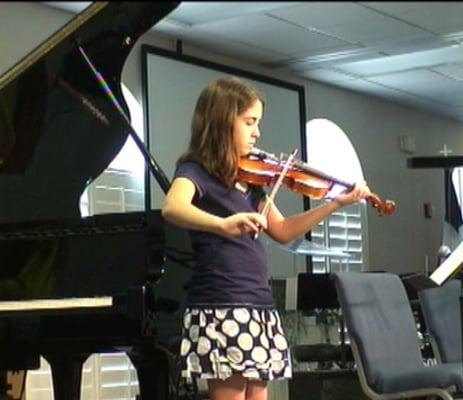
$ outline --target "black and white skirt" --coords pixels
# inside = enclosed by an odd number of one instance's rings
[[[240,375],[246,378],[266,381],[270,380],[292,378],[291,357],[288,345],[278,312],[274,309],[264,308],[250,308],[234,307],[232,308],[187,308],[184,313],[183,324],[183,334],[180,351],[182,359],[182,377],[188,380],[197,379],[226,379],[234,375]]]

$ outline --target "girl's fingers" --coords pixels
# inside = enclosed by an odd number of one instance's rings
[[[243,216],[243,222],[246,228],[255,233],[259,232],[266,228],[267,227],[267,223],[266,218],[261,215],[257,213],[252,213],[254,214],[247,214]]]
[[[260,214],[255,214],[255,224],[256,222],[260,229],[266,229],[267,227],[267,218]]]
[[[354,198],[358,200],[363,199],[367,197],[372,194],[371,193],[370,190],[366,184],[366,181],[362,182],[364,183],[357,183],[354,190]]]
[[[251,220],[249,220],[251,219],[247,220],[246,224],[251,231],[254,232],[258,232],[259,230],[259,226]]]

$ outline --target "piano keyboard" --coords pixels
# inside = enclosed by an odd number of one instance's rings
[[[0,311],[23,311],[46,310],[61,310],[83,308],[98,308],[113,307],[113,297],[109,296],[103,297],[78,298],[56,299],[46,299],[22,301],[0,301]]]

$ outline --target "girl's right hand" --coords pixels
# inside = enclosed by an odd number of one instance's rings
[[[222,230],[224,236],[228,236],[235,237],[240,236],[247,233],[257,233],[263,230],[267,229],[267,221],[266,217],[257,212],[255,213],[237,213],[228,217],[223,219]]]

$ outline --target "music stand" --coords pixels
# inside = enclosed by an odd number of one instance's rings
[[[318,256],[323,256],[331,258],[335,258],[341,260],[345,260],[351,257],[351,255],[338,249],[334,249],[316,244],[310,241],[301,238],[294,241],[289,245],[280,245],[279,247],[295,255]]]
[[[337,298],[337,293],[330,277],[329,270],[325,274],[298,274],[298,277],[287,278],[286,283],[286,288],[285,309],[288,310],[310,310],[318,308],[339,308],[339,304]],[[279,246],[282,249],[295,255],[316,256],[324,256],[344,260],[352,257],[349,253],[323,246],[301,238],[294,241],[289,245]],[[339,349],[341,360],[341,365],[346,365],[347,361],[344,326],[344,322],[341,316],[339,320],[340,332],[340,344]],[[307,287],[310,286],[310,290],[302,296],[302,287]]]
[[[463,266],[463,241],[457,247],[438,267],[429,277],[419,273],[408,276],[410,277],[402,278],[405,280],[418,291],[430,288],[438,287],[442,285],[457,274]]]
[[[304,256],[321,256],[332,257],[340,259],[347,259],[351,257],[351,255],[342,251],[319,245],[301,238],[294,241],[288,245],[280,245],[279,248],[291,253],[295,256],[299,255]],[[285,310],[294,310],[298,309],[299,299],[298,301],[299,293],[299,281],[297,276],[286,278],[286,287]],[[323,294],[327,294],[326,290]],[[324,277],[317,277],[321,279]]]
[[[337,258],[341,260],[347,259],[351,257],[351,255],[342,251],[319,245],[307,240],[300,238],[287,245],[280,245],[279,248],[291,253],[295,256],[299,255],[306,256],[323,256]],[[296,277],[286,278],[286,291],[285,308],[288,310],[296,310],[298,302],[298,278]],[[325,271],[329,273],[331,271]]]

